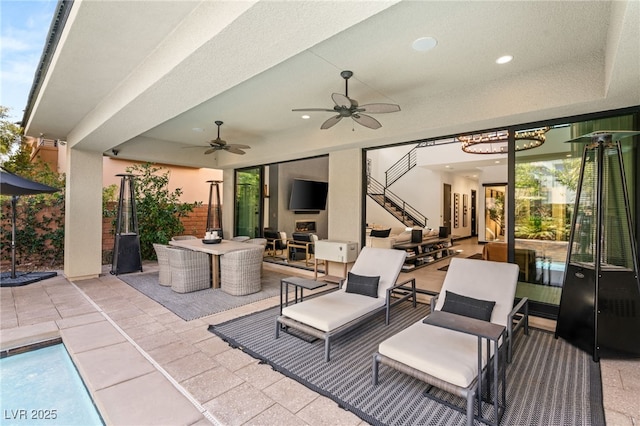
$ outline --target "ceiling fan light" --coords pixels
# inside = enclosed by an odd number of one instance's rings
[[[338,114],[326,120],[320,127],[323,131],[336,125],[342,118],[350,117],[359,124],[372,129],[377,129],[381,127],[380,123],[370,116],[361,114],[361,112],[374,113],[383,113],[396,112],[400,111],[399,105],[382,103],[376,103],[360,106],[355,99],[349,98],[348,93],[348,80],[354,73],[350,71],[342,71],[341,75],[345,81],[345,94],[334,93],[330,96],[335,104],[332,109],[317,108],[294,109],[291,111],[317,111],[337,113]],[[302,118],[309,118],[304,116]]]

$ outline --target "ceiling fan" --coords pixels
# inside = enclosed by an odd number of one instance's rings
[[[400,111],[400,106],[395,104],[383,103],[373,103],[360,106],[356,100],[349,98],[348,93],[348,81],[353,75],[353,71],[342,71],[340,75],[345,81],[345,94],[333,93],[332,96],[335,105],[332,109],[318,108],[293,109],[292,111],[305,111],[309,112],[313,111],[332,112],[339,114],[328,119],[321,125],[321,129],[328,129],[334,126],[344,117],[350,117],[356,122],[368,128],[375,129],[382,127],[381,123],[372,117],[363,113],[371,114],[378,113],[388,113]]]
[[[209,142],[210,147],[203,154],[210,154],[214,152],[223,150],[235,154],[244,155],[245,153],[244,149],[250,149],[250,146],[246,145],[238,144],[229,144],[225,141],[220,138],[220,126],[224,123],[221,121],[215,121],[215,123],[218,127],[217,138],[210,141]]]

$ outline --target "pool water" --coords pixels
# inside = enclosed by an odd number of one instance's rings
[[[63,344],[59,344],[0,359],[0,425],[37,425],[41,424],[74,425],[90,426],[104,424],[85,386]]]

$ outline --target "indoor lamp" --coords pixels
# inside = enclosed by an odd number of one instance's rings
[[[497,130],[499,131],[489,132],[479,134],[459,136],[457,138],[461,143],[462,151],[473,154],[506,154],[508,150],[508,146],[509,130]],[[549,126],[539,129],[515,132],[516,151],[521,151],[539,147],[546,141],[546,137],[545,133],[549,130]]]

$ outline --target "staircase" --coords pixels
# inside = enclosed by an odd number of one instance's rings
[[[416,150],[419,144],[400,159],[385,172],[385,183],[384,185],[368,175],[367,178],[367,195],[375,201],[407,227],[425,227],[427,223],[428,219],[412,206],[388,189],[390,185],[398,180],[417,165],[417,154]]]
[[[428,219],[416,209],[392,192],[381,183],[376,180],[371,176],[367,176],[367,195],[370,197],[407,227],[425,227]]]
[[[385,187],[389,187],[407,173],[414,167],[417,165],[417,156],[416,147],[415,147],[400,159],[385,172]]]

